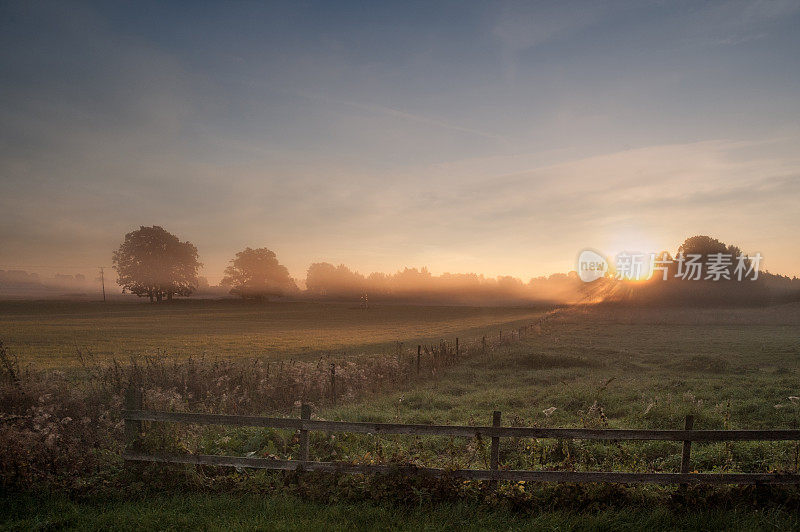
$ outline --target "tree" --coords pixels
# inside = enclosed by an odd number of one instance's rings
[[[201,265],[198,261],[197,248],[190,242],[182,242],[175,236],[159,226],[146,227],[142,226],[137,230],[126,234],[123,242],[113,256],[113,264],[118,276],[117,282],[126,290],[140,297],[148,296],[151,302],[166,299],[171,300],[174,295],[189,296],[197,286],[197,272]]]
[[[221,282],[221,286],[231,286],[230,293],[244,298],[262,299],[272,296],[278,296],[297,290],[297,286],[289,274],[287,268],[279,263],[274,252],[266,248],[253,249],[249,247],[238,253],[225,270],[225,276]]]
[[[744,254],[738,246],[732,245],[727,245],[717,239],[703,235],[698,235],[687,238],[684,242],[678,249],[678,253],[686,257],[690,255],[700,255],[699,262],[704,264],[708,262],[710,256],[720,254],[724,255],[730,259],[730,264],[724,268],[727,272],[728,278],[732,278],[739,256]],[[745,268],[750,268],[751,261],[747,258],[743,258],[743,263]]]
[[[355,297],[360,297],[365,291],[367,286],[366,279],[359,273],[351,270],[342,264],[337,267],[329,263],[312,263],[307,271],[306,286],[309,293],[324,296]]]
[[[678,253],[687,256],[692,254],[701,255],[704,261],[709,255],[728,252],[728,247],[720,241],[711,237],[703,235],[697,235],[686,239],[682,245],[678,249]]]

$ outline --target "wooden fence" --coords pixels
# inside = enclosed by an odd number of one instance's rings
[[[127,391],[124,412],[126,443],[125,460],[135,461],[288,470],[298,470],[361,474],[392,472],[446,476],[471,480],[489,480],[495,486],[499,480],[547,482],[590,482],[684,484],[800,484],[800,475],[776,473],[690,473],[692,442],[769,441],[800,441],[800,430],[693,430],[693,416],[687,416],[684,430],[652,430],[510,427],[501,427],[501,412],[493,412],[492,426],[468,426],[351,422],[312,420],[310,406],[302,404],[300,418],[285,418],[176,412],[143,411],[141,390],[132,388]],[[499,454],[501,438],[615,440],[654,440],[683,442],[680,473],[589,472],[500,469]],[[411,466],[354,464],[343,462],[318,462],[309,460],[309,431],[373,434],[430,435],[472,438],[479,437],[491,438],[490,469],[469,469],[451,470]],[[275,428],[299,431],[300,460],[274,460],[258,458],[209,455],[147,454],[133,450],[144,421]]]

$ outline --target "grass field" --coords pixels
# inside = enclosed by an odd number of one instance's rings
[[[77,364],[76,349],[90,351],[101,360],[115,357],[125,360],[131,355],[162,353],[177,357],[196,356],[221,357],[300,357],[329,352],[362,353],[386,353],[394,350],[396,342],[403,341],[409,346],[418,342],[435,342],[444,337],[476,337],[486,334],[496,335],[502,323],[512,328],[516,322],[529,321],[543,312],[542,308],[493,308],[381,305],[363,311],[357,303],[306,303],[255,304],[232,300],[175,301],[169,304],[73,302],[43,301],[0,302],[0,336],[21,361],[39,367],[59,367]]]
[[[452,369],[443,377],[409,389],[320,412],[322,418],[369,421],[397,421],[418,423],[489,424],[492,410],[502,410],[505,424],[563,427],[680,429],[685,415],[694,414],[696,429],[741,429],[800,428],[800,379],[800,308],[795,305],[766,309],[688,311],[600,309],[585,314],[567,313],[551,322],[548,332],[512,345],[486,359],[477,358]],[[627,442],[619,444],[575,441],[561,447],[558,441],[504,443],[500,461],[509,468],[563,468],[583,470],[678,471],[681,445],[667,442]],[[739,443],[694,445],[693,468],[700,471],[757,472],[798,470],[798,446],[794,443]],[[423,463],[455,467],[486,467],[486,450],[478,450],[470,442],[442,440],[421,446],[398,437],[364,443],[354,451],[390,456],[397,451]]]
[[[289,496],[233,495],[214,495],[189,493],[142,498],[124,501],[75,502],[61,497],[24,497],[0,499],[0,512],[6,521],[0,527],[11,530],[48,530],[65,528],[83,530],[181,530],[192,529],[215,530],[283,530],[291,531],[324,530],[598,530],[747,530],[764,529],[793,530],[800,528],[800,518],[794,513],[774,509],[761,511],[709,510],[700,509],[695,512],[671,511],[663,508],[618,510],[601,510],[590,512],[548,511],[526,515],[506,509],[491,510],[476,504],[457,503],[407,507],[367,502],[320,504]]]
[[[800,395],[800,304],[760,309],[654,310],[607,307],[580,311],[564,311],[548,322],[544,332],[500,349],[489,357],[476,358],[454,368],[442,377],[411,389],[339,408],[324,414],[349,419],[358,417],[385,420],[396,418],[417,422],[443,422],[488,421],[492,410],[502,410],[505,415],[548,426],[576,426],[588,421],[586,413],[596,401],[610,424],[616,427],[677,428],[686,413],[696,413],[696,428],[722,428],[725,422],[733,428],[789,427],[798,424],[798,404],[787,397]],[[551,407],[557,408],[549,417],[541,412]]]
[[[800,304],[762,308],[694,309],[633,309],[616,306],[566,309],[554,313],[536,333],[472,356],[423,379],[398,382],[394,389],[355,397],[336,406],[323,402],[314,405],[314,416],[325,419],[488,425],[493,410],[503,411],[503,425],[612,428],[681,428],[685,414],[695,415],[695,428],[799,428],[800,420]],[[13,497],[1,501],[6,527],[147,528],[174,527],[298,529],[318,528],[349,529],[389,528],[398,529],[728,529],[799,528],[795,510],[735,496],[729,502],[675,509],[667,503],[678,488],[633,488],[637,503],[628,508],[602,498],[587,511],[537,509],[532,501],[547,497],[538,485],[506,485],[503,489],[528,502],[527,512],[473,502],[437,502],[435,493],[419,492],[417,505],[393,505],[379,501],[329,500],[325,504],[283,493],[280,478],[264,497],[241,493],[163,492],[132,500],[113,496],[73,501],[63,495]],[[2,322],[10,345],[25,345],[24,359],[48,366],[71,363],[70,352],[59,355],[57,346],[74,334],[88,347],[105,355],[131,353],[143,345],[166,346],[183,356],[203,345],[210,356],[282,355],[278,342],[268,351],[247,351],[273,335],[299,354],[328,346],[393,355],[396,340],[414,345],[419,338],[496,333],[499,323],[540,317],[542,310],[411,307],[378,307],[365,311],[345,305],[306,306],[228,307],[229,303],[204,303],[156,309],[147,305],[107,309],[48,303],[43,313],[32,304],[4,304]],[[600,442],[503,439],[500,454],[501,467],[512,468],[675,472],[680,464],[680,444],[671,442]],[[311,459],[410,463],[446,467],[486,467],[488,442],[454,438],[312,434]],[[190,431],[168,426],[154,429],[155,438],[144,442],[169,451],[290,458],[297,455],[297,440],[287,431],[209,427]],[[694,444],[692,468],[704,472],[797,471],[800,455],[797,443],[734,443]],[[191,478],[202,485],[213,480],[191,467],[166,471],[166,478]],[[171,404],[181,404],[180,390],[159,392]],[[203,331],[205,342],[181,339],[192,331]],[[150,325],[158,332],[153,343],[145,332]],[[49,347],[47,358],[34,354]],[[36,330],[44,332],[36,345]]]

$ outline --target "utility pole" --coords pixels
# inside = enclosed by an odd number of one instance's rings
[[[102,289],[103,302],[105,303],[106,301],[106,297],[104,281],[104,267],[100,265],[100,277]]]

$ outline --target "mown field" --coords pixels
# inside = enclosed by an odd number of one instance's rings
[[[472,352],[454,364],[403,378],[371,393],[369,387],[332,405],[322,393],[312,403],[315,418],[342,420],[489,425],[492,410],[502,410],[504,425],[613,428],[681,428],[685,414],[695,415],[695,429],[800,428],[800,304],[762,308],[708,309],[635,309],[613,306],[560,310],[522,338]],[[391,481],[319,476],[290,479],[279,473],[253,473],[183,467],[146,466],[133,478],[117,473],[81,479],[79,492],[92,491],[76,500],[62,491],[47,497],[29,495],[2,500],[7,527],[44,526],[148,528],[177,527],[304,529],[308,528],[481,529],[731,529],[798,528],[798,490],[763,491],[720,488],[680,491],[679,487],[576,488],[520,483],[500,485],[500,496],[487,495],[481,482],[455,486],[395,485]],[[500,454],[501,468],[677,472],[681,445],[670,442],[601,442],[503,439]],[[311,439],[311,459],[372,463],[396,463],[458,468],[488,466],[488,442],[455,438],[314,434]],[[297,457],[298,439],[289,431],[153,425],[142,445],[152,450],[285,458]],[[694,444],[693,469],[703,472],[797,472],[800,459],[798,443],[734,443]],[[355,312],[377,314],[368,321],[378,325],[393,312],[414,329],[417,315],[439,315],[438,329],[427,337],[496,331],[497,323],[460,323],[453,310],[408,307]],[[237,402],[198,402],[184,389],[153,381],[145,394],[151,408],[225,411]],[[461,309],[465,321],[509,316],[525,324],[542,317],[541,311]],[[401,359],[394,347],[400,336],[378,342],[353,336],[350,345],[387,349],[385,357]],[[250,400],[261,384],[233,377],[230,395]],[[114,450],[100,470],[121,468]],[[235,413],[267,414],[264,405],[251,412],[238,409]],[[107,493],[96,485],[119,486]],[[145,496],[132,498],[126,486]],[[252,311],[279,314],[279,308]],[[280,414],[298,415],[296,407]]]
[[[386,353],[396,349],[396,342],[402,341],[409,345],[459,336],[463,338],[497,334],[500,325],[528,321],[542,314],[545,308],[493,308],[381,305],[364,310],[356,303],[311,303],[307,302],[256,304],[232,300],[195,300],[159,304],[50,301],[0,301],[0,337],[19,356],[22,363],[30,363],[37,367],[60,367],[76,365],[78,348],[100,360],[115,358],[125,361],[131,356],[165,354],[174,357],[309,357],[322,353]]]

